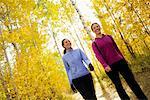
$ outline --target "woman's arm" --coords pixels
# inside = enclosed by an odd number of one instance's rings
[[[68,64],[63,57],[63,62],[67,73],[70,84],[70,86],[73,92],[76,93],[77,93],[77,91],[72,82],[72,78],[70,69]]]
[[[81,56],[83,61],[87,64],[91,72],[92,71],[94,70],[94,68],[90,61],[84,52],[80,49],[79,48]]]
[[[87,56],[85,54],[80,48],[79,50],[83,61],[88,65],[91,63]]]
[[[104,68],[108,66],[108,65],[99,51],[94,42],[92,44],[92,48],[94,52],[96,57],[101,64],[102,64]]]
[[[67,62],[66,62],[64,58],[63,57],[63,62],[67,73],[70,84],[72,84],[72,78],[69,66]]]

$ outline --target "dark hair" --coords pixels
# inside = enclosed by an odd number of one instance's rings
[[[93,32],[92,26],[95,24],[99,25],[99,24],[95,22],[96,23],[92,23],[91,25],[91,29]]]
[[[65,48],[63,53],[65,54],[66,52],[66,48],[64,46],[64,41],[67,39],[63,39],[62,42],[62,46]]]

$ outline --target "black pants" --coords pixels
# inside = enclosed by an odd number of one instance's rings
[[[95,93],[95,91],[93,81],[91,74],[89,74],[84,76],[83,76],[79,78],[75,79],[72,80],[73,83],[76,88],[85,100],[97,100]]]
[[[110,65],[112,69],[112,71],[108,72],[106,72],[106,73],[112,81],[114,84],[119,95],[121,99],[129,99],[129,97],[123,88],[122,83],[121,85],[121,81],[119,77],[119,73],[121,74],[131,89],[137,97],[138,99],[143,100],[147,100],[147,98],[142,91],[140,87],[136,81],[133,75],[133,74],[129,68],[128,65],[124,59],[123,59],[119,61],[111,65]]]

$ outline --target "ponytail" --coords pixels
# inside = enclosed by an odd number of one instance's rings
[[[66,52],[66,48],[65,48],[63,53],[65,54]]]
[[[67,39],[63,39],[62,41],[62,45],[64,48],[63,44],[64,46],[64,41]],[[63,53],[65,54],[66,52],[66,48],[65,48]]]

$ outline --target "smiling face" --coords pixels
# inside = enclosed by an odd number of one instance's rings
[[[63,47],[67,49],[70,49],[71,47],[71,43],[68,39],[64,39],[63,42]]]
[[[92,31],[97,35],[101,34],[101,28],[99,24],[95,23],[94,22],[91,26]]]

